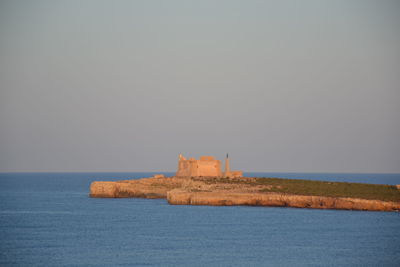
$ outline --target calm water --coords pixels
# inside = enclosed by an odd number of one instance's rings
[[[152,173],[26,173],[4,174],[0,175],[0,265],[5,266],[222,266],[400,266],[400,213],[323,210],[259,207],[170,206],[163,200],[131,199],[93,199],[88,197],[89,183],[95,180],[115,180],[150,176]],[[400,184],[400,174],[309,174],[287,173],[254,173],[250,175],[373,183]]]

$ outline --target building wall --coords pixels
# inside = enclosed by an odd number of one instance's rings
[[[187,159],[180,155],[179,156],[178,170],[176,174],[177,177],[223,177],[230,178],[243,177],[242,171],[230,171],[229,166],[229,158],[226,159],[226,169],[223,173],[221,170],[221,162],[213,157],[211,156],[201,156],[199,160],[193,158]]]
[[[204,176],[211,177],[220,177],[221,175],[220,161],[218,160],[212,160],[204,161],[200,160],[198,161],[197,162],[197,176],[201,176],[206,177]]]
[[[176,174],[177,177],[221,177],[222,175],[221,168],[221,164],[219,160],[215,160],[214,157],[208,156],[202,156],[199,161],[193,158],[188,160],[183,157],[180,158],[178,165],[178,170]]]
[[[177,177],[189,177],[196,176],[195,173],[196,175],[195,171],[197,171],[197,164],[196,160],[188,160],[184,159],[186,160],[179,160],[178,169],[177,173],[176,174]]]

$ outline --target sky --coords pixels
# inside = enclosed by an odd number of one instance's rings
[[[343,0],[275,1],[236,0],[168,1],[44,1],[0,1],[0,172],[27,171],[176,171],[179,152],[187,158],[210,154],[222,160],[229,152],[232,169],[248,171],[283,172],[335,172],[400,173],[400,1]]]

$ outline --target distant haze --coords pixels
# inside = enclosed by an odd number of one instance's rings
[[[176,171],[179,152],[186,157],[212,155],[222,159],[229,152],[232,169],[251,171],[316,172],[400,172],[400,1],[352,1],[346,0],[324,1],[185,1],[0,1],[0,171]]]

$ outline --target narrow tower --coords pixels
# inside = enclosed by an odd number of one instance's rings
[[[225,163],[225,169],[224,176],[225,178],[229,178],[230,176],[230,171],[229,160],[229,156],[227,152]]]

